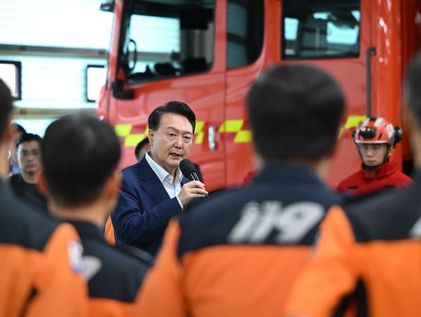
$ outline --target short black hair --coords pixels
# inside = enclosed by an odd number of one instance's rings
[[[26,129],[21,125],[17,123],[13,122],[12,125],[14,125],[17,131],[18,132],[22,134],[25,133],[27,133]]]
[[[421,125],[421,92],[419,87],[421,79],[421,51],[419,51],[412,59],[409,64],[407,70],[405,77],[404,84],[404,93],[405,101],[415,116],[418,123]]]
[[[149,116],[148,121],[148,126],[150,130],[155,131],[159,128],[160,118],[166,113],[174,113],[186,117],[192,126],[193,132],[195,131],[196,117],[194,113],[190,107],[186,103],[178,101],[170,101],[165,104],[155,108]]]
[[[16,148],[18,148],[20,144],[24,143],[25,142],[36,141],[41,147],[42,139],[38,134],[27,133],[23,133],[17,140],[16,143]]]
[[[3,135],[9,122],[9,116],[13,108],[13,100],[11,92],[7,85],[6,86],[5,82],[0,79],[0,135]]]
[[[61,204],[68,207],[76,207],[94,202],[100,195],[107,181],[117,168],[121,153],[119,141],[112,127],[107,123],[89,114],[81,113],[65,116],[50,124],[46,130],[41,149],[42,159],[47,185],[54,199]]]
[[[142,148],[148,144],[149,144],[149,141],[148,137],[146,137],[142,140],[136,145],[134,153],[136,158],[138,158],[140,152]]]
[[[265,71],[260,78],[252,86],[247,96],[248,113],[256,151],[268,162],[275,162],[298,159],[316,161],[333,152],[338,135],[338,130],[344,110],[344,96],[342,90],[335,80],[323,70],[307,65],[276,65]]]

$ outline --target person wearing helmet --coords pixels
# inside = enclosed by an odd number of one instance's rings
[[[380,117],[370,117],[363,122],[356,130],[354,134],[354,140],[362,161],[362,168],[357,172],[344,179],[337,187],[337,191],[350,193],[355,196],[360,196],[387,188],[403,187],[411,183],[412,179],[400,171],[396,162],[390,160],[392,152],[395,146],[402,138],[402,132],[399,127],[395,127],[385,119]]]

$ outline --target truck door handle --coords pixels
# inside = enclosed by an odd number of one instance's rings
[[[210,125],[208,129],[208,142],[209,148],[212,152],[216,151],[216,126],[212,125]]]
[[[376,49],[373,47],[371,47],[367,49],[366,54],[366,104],[366,115],[367,117],[371,117],[372,113],[372,104],[371,100],[372,96],[372,78],[371,74],[372,70],[372,57],[376,55]]]

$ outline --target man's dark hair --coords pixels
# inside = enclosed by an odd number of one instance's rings
[[[12,125],[14,125],[17,131],[18,132],[22,134],[25,133],[27,133],[26,129],[21,125],[17,123],[13,122]]]
[[[6,129],[7,124],[9,124],[9,116],[13,108],[12,96],[10,90],[5,83],[5,82],[0,79],[0,135],[3,135]]]
[[[64,206],[71,207],[79,206],[93,202],[98,198],[104,188],[106,182],[116,169],[120,158],[120,146],[118,138],[110,125],[89,114],[73,114],[61,118],[49,125],[46,131],[42,145],[42,161],[48,187],[53,197]]]
[[[174,113],[186,117],[191,124],[194,132],[195,129],[196,117],[194,113],[190,107],[185,103],[178,101],[170,101],[163,105],[156,108],[152,112],[149,116],[148,121],[148,126],[152,131],[156,131],[159,127],[160,120],[162,116],[166,113]]]
[[[408,66],[404,82],[404,94],[405,100],[408,106],[416,117],[417,122],[421,125],[421,90],[419,86],[421,81],[421,52],[420,50],[411,61]]]
[[[16,148],[18,148],[20,144],[27,142],[34,141],[38,142],[38,143],[41,147],[42,139],[39,135],[30,133],[24,133],[17,139],[16,144]]]
[[[332,152],[338,136],[338,129],[344,110],[344,98],[342,90],[335,80],[325,72],[317,68],[304,65],[278,65],[267,70],[252,86],[247,97],[248,113],[256,150],[267,162],[277,162],[291,159],[318,160]]]
[[[148,144],[149,144],[149,140],[148,137],[146,137],[142,140],[136,145],[134,153],[136,158],[137,159],[142,148]]]

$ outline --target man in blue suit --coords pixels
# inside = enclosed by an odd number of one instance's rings
[[[112,216],[112,220],[115,232],[117,245],[122,244],[128,244],[133,245],[155,256],[160,248],[164,233],[170,218],[180,215],[193,198],[203,198],[208,194],[203,183],[199,181],[188,182],[183,176],[179,168],[180,161],[188,157],[192,144],[196,118],[194,113],[187,104],[177,101],[172,101],[158,107],[151,113],[148,119],[149,132],[148,137],[152,148],[141,161],[122,170],[122,183],[120,191],[120,195],[116,209]]]

